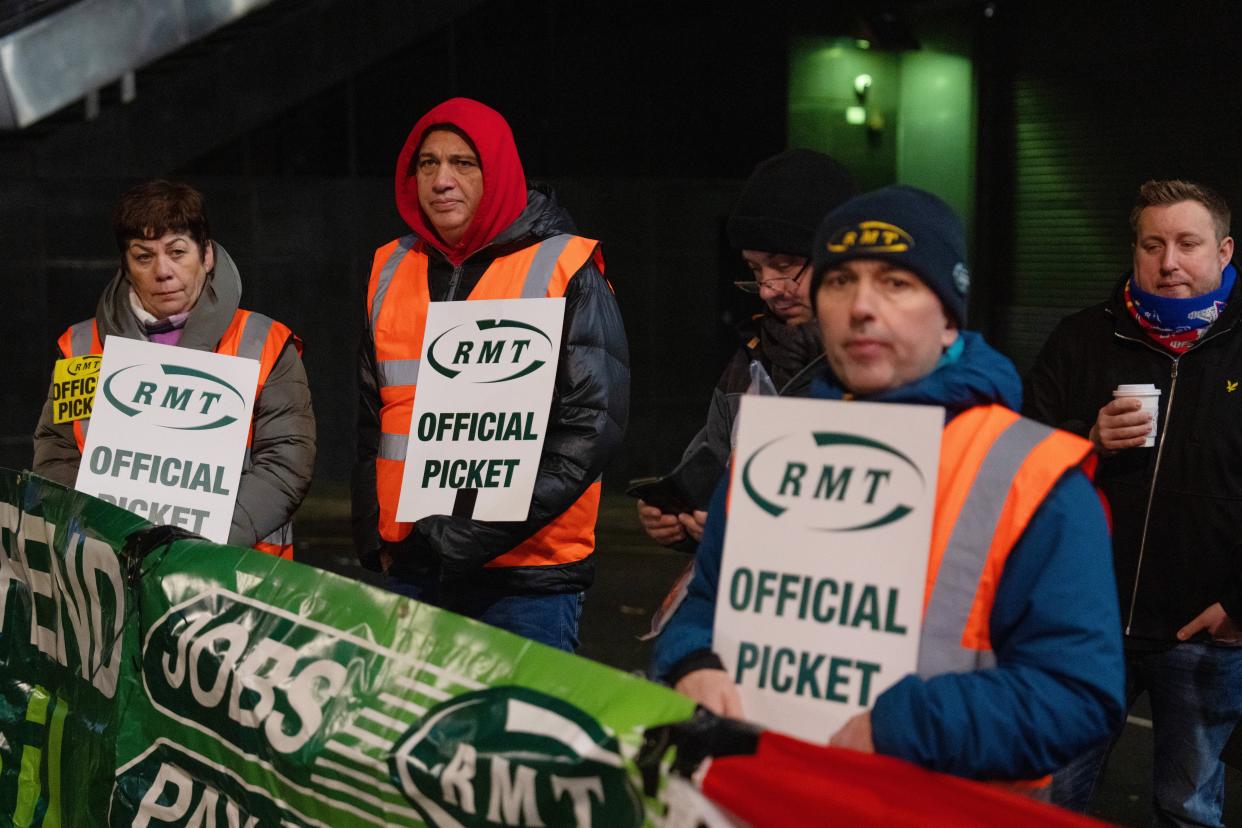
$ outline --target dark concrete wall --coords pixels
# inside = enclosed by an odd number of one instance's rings
[[[751,309],[726,282],[738,276],[736,256],[723,245],[722,223],[742,179],[758,160],[785,148],[786,34],[808,22],[798,3],[757,16],[744,8],[672,7],[650,0],[625,4],[585,4],[562,0],[408,3],[403,0],[280,0],[207,39],[138,71],[136,101],[123,105],[112,86],[102,90],[102,112],[90,122],[73,106],[26,131],[0,136],[0,242],[7,313],[0,314],[0,358],[9,375],[0,392],[0,463],[24,468],[32,457],[29,438],[46,392],[57,335],[70,323],[92,315],[96,298],[117,264],[108,218],[115,197],[138,178],[161,175],[193,182],[205,191],[216,237],[238,261],[246,287],[244,304],[287,322],[304,338],[320,431],[319,478],[347,480],[353,450],[354,364],[366,278],[373,249],[405,230],[392,205],[392,161],[419,112],[454,94],[470,95],[497,107],[512,124],[528,178],[552,181],[584,234],[601,239],[631,341],[634,379],[631,426],[625,450],[607,479],[612,483],[670,467],[705,412],[708,393],[734,343],[724,316],[737,320]]]
[[[980,102],[981,140],[989,149],[982,158],[980,217],[995,217],[980,225],[983,260],[975,270],[978,302],[972,303],[997,321],[996,338],[1022,371],[1028,368],[1058,321],[1076,310],[1106,300],[1116,280],[1131,267],[1131,233],[1127,219],[1141,183],[1152,178],[1186,178],[1212,185],[1233,205],[1235,237],[1242,186],[1237,160],[1242,151],[1242,111],[1232,104],[1240,74],[1236,45],[1242,30],[1242,3],[1202,0],[1186,5],[1105,0],[1089,4],[1015,2],[1002,3],[989,24],[989,53],[981,72],[992,92]]]

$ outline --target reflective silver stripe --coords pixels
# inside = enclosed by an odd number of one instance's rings
[[[273,324],[273,319],[262,314],[251,312],[245,323],[237,351],[238,356],[251,359],[260,360],[265,342]]]
[[[373,331],[379,316],[383,301],[396,269],[402,260],[417,240],[417,236],[410,234],[400,238],[397,245],[382,268],[372,302],[370,320]]]
[[[404,359],[402,360],[382,360],[377,362],[377,370],[380,387],[416,385],[419,371],[420,359]]]
[[[381,459],[405,462],[408,434],[396,434],[381,432],[378,455]]]
[[[943,673],[967,671],[996,665],[992,651],[979,651],[962,647],[961,641],[992,541],[1013,480],[1032,449],[1053,432],[1051,428],[1020,417],[1000,435],[989,450],[975,478],[955,524],[939,568],[920,637],[918,674],[926,678]]]
[[[73,350],[73,356],[80,356],[91,353],[94,337],[94,320],[87,320],[74,324],[71,328],[71,346]]]
[[[539,298],[546,297],[551,280],[554,274],[557,262],[573,236],[568,234],[560,234],[541,242],[527,272],[522,292],[521,298]]]
[[[260,542],[283,546],[292,545],[293,541],[293,530],[292,523],[290,522],[279,527],[267,536],[262,538]]]

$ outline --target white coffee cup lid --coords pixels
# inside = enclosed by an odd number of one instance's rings
[[[1113,393],[1116,397],[1147,396],[1158,396],[1162,393],[1155,385],[1150,384],[1122,384],[1117,387]]]

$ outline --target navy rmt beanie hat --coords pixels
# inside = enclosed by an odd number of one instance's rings
[[[931,193],[910,186],[890,186],[854,197],[831,212],[823,219],[815,239],[811,293],[813,303],[825,271],[839,263],[853,259],[870,258],[886,260],[912,271],[937,294],[947,314],[962,328],[966,321],[970,275],[966,265],[966,249],[964,229],[960,219],[946,203]]]
[[[810,258],[816,230],[824,215],[855,193],[853,178],[840,163],[825,154],[806,149],[792,149],[760,162],[745,183],[726,226],[730,246],[735,249],[787,254]]]

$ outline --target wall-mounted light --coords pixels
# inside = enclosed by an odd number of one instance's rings
[[[868,94],[873,84],[873,77],[865,72],[855,76],[853,83],[853,89],[857,104],[846,108],[845,115],[846,122],[851,125],[867,125],[867,140],[869,145],[874,147],[879,145],[885,124],[883,115],[878,111],[868,109],[867,102]]]
[[[866,104],[867,94],[872,84],[872,77],[866,73],[857,75],[854,79],[853,84],[857,105],[847,107],[845,114],[846,122],[851,125],[861,125],[867,122],[867,111]]]
[[[866,95],[872,84],[872,77],[868,74],[864,73],[856,76],[853,83],[855,93],[859,101],[859,104],[865,106]]]

